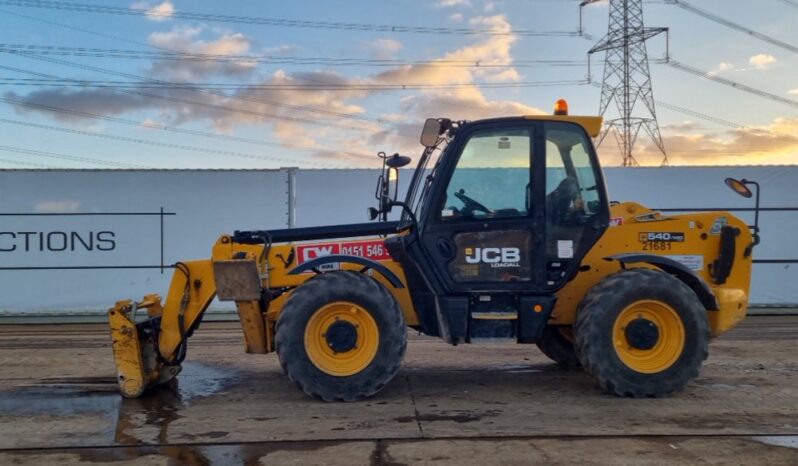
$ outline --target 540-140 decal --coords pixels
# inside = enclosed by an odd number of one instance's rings
[[[639,235],[639,240],[642,244],[642,251],[666,251],[672,249],[672,243],[677,242],[684,242],[685,238],[685,234],[682,232],[641,232]]]

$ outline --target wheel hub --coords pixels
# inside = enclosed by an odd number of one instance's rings
[[[643,350],[649,350],[655,347],[659,339],[659,329],[657,325],[650,320],[643,318],[637,318],[629,323],[625,329],[625,336],[628,343],[632,348]]]
[[[356,347],[357,337],[357,328],[351,323],[344,320],[337,320],[329,326],[324,336],[327,344],[334,353],[344,353],[350,351]]]

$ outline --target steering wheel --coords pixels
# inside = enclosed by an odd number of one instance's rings
[[[461,211],[462,215],[472,216],[475,211],[485,212],[483,213],[489,214],[493,213],[492,210],[475,200],[466,195],[464,189],[461,188],[453,194],[465,205]]]

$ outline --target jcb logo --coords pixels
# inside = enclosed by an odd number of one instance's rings
[[[465,248],[465,259],[468,264],[475,264],[484,263],[488,264],[509,263],[516,263],[520,262],[521,257],[519,248],[513,247],[506,247],[502,248],[494,247],[486,248]]]

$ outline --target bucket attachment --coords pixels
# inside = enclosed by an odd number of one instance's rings
[[[166,365],[159,361],[155,350],[160,326],[160,314],[162,310],[160,299],[157,295],[147,295],[141,303],[128,300],[117,302],[113,308],[108,311],[109,325],[120,393],[127,398],[138,398],[146,388],[167,382],[177,376],[181,369],[180,365]],[[147,309],[150,318],[143,322],[135,324],[136,312],[141,309]]]

